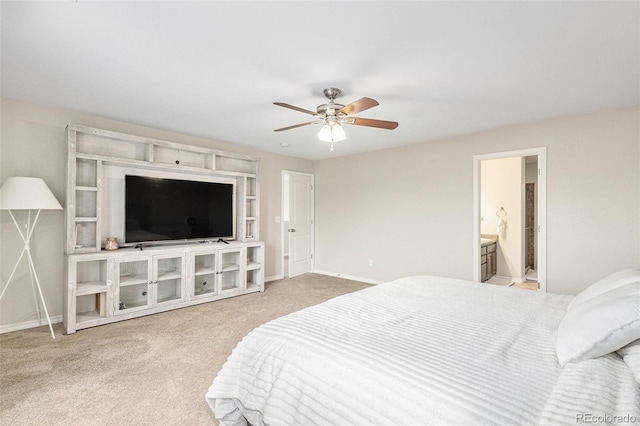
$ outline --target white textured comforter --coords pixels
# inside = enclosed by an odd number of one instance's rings
[[[373,425],[487,424],[506,425],[537,424],[580,424],[590,416],[610,416],[633,416],[640,422],[640,390],[628,367],[616,354],[559,368],[555,354],[556,330],[571,297],[546,294],[427,276],[405,278],[342,296],[264,324],[247,335],[234,350],[206,394],[207,401],[222,424],[287,425]]]

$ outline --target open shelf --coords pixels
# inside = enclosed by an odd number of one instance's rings
[[[97,183],[98,167],[98,159],[92,159],[84,158],[81,156],[76,157],[76,177],[75,182],[76,188],[97,188],[98,182]]]
[[[190,150],[159,145],[153,145],[153,162],[157,163],[161,163],[178,167],[183,167],[209,169],[210,170],[214,168],[214,154],[206,150],[198,151],[196,147],[190,147]]]
[[[262,266],[263,253],[263,249],[262,245],[258,244],[259,245],[253,245],[247,246],[247,256],[246,254],[247,262],[247,269],[249,270],[260,269]]]
[[[94,190],[79,190],[76,187],[76,222],[80,218],[88,217],[97,218],[97,210],[98,206],[97,199],[97,188]]]
[[[77,284],[76,293],[77,296],[88,295],[100,293],[105,291],[106,287],[104,282],[100,281],[95,281],[93,282],[86,282]]]
[[[78,154],[84,154],[116,158],[126,160],[149,161],[149,144],[143,141],[131,139],[125,140],[118,138],[119,134],[112,132],[86,128],[89,131],[85,132],[78,131],[76,139],[76,149]],[[74,127],[80,128],[79,125]]]
[[[101,293],[79,295],[76,299],[76,321],[80,323],[107,317],[107,300],[106,293],[100,292]]]
[[[73,232],[75,241],[74,244],[75,250],[84,249],[80,251],[99,251],[100,245],[97,234],[97,217],[85,217],[83,218],[76,218],[74,222],[74,228]]]
[[[81,325],[82,323],[87,322],[94,321],[99,319],[102,318],[98,312],[94,310],[95,311],[92,311],[76,313],[76,320],[77,324]]]
[[[77,217],[75,221],[77,222],[75,223],[84,223],[97,222],[98,218],[96,216],[90,217],[92,216],[88,216],[86,217]]]

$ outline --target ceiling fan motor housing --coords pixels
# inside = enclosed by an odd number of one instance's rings
[[[317,114],[325,116],[326,115],[330,116],[335,115],[335,112],[340,110],[340,109],[344,108],[344,105],[335,103],[334,100],[338,97],[342,95],[342,91],[337,88],[326,88],[323,92],[325,96],[329,99],[329,103],[321,105],[317,107]]]
[[[339,111],[340,109],[344,108],[344,105],[331,102],[327,104],[319,105],[317,108],[317,114],[322,115],[335,115],[335,112]]]
[[[331,87],[329,88],[325,88],[323,92],[326,97],[332,101],[342,95],[342,91],[340,89]]]

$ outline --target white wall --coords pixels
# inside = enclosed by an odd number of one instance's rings
[[[524,244],[523,225],[524,157],[513,157],[481,161],[481,234],[498,234],[498,227],[501,218],[496,213],[504,214],[506,225],[503,235],[499,235],[497,249],[497,270],[496,275],[504,277],[513,277],[522,282],[524,274]]]
[[[636,107],[517,126],[476,134],[316,162],[316,269],[377,280],[388,280],[412,274],[427,274],[469,279],[473,278],[473,156],[477,155],[547,146],[547,292],[576,294],[598,278],[621,268],[640,265],[640,109]],[[368,259],[374,259],[374,267],[367,266]]]
[[[43,178],[59,201],[64,206],[66,181],[65,170],[67,146],[65,126],[72,123],[175,142],[247,154],[261,157],[261,209],[260,234],[266,245],[265,261],[265,277],[272,277],[280,274],[281,260],[281,245],[280,225],[275,223],[275,217],[281,215],[281,169],[313,173],[312,161],[258,151],[243,147],[131,124],[13,100],[1,97],[0,182],[4,182],[9,176],[31,176]],[[35,261],[50,315],[56,318],[62,314],[64,230],[64,211],[48,211],[42,213],[31,246],[31,251]],[[37,319],[28,271],[22,264],[0,303],[0,331],[5,331]],[[6,283],[21,249],[19,238],[7,212],[0,212],[0,284]]]

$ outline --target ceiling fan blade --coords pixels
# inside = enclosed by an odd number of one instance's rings
[[[289,126],[282,128],[276,129],[273,131],[278,132],[293,129],[299,127],[305,126],[307,125],[320,123],[322,121],[310,121],[312,122],[307,122]]]
[[[381,128],[385,129],[392,130],[398,127],[398,123],[396,122],[380,120],[363,118],[355,118],[354,116],[352,124],[356,125],[372,127]]]
[[[366,97],[364,97],[344,107],[335,113],[343,113],[347,115],[351,115],[371,108],[380,105],[376,100]]]
[[[317,113],[312,111],[281,102],[274,102],[274,104],[283,107],[295,110],[304,113],[312,115],[317,115]]]

